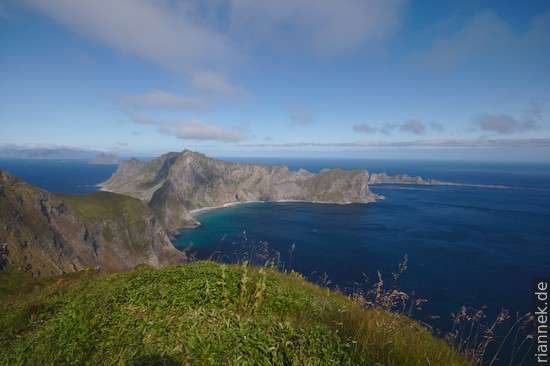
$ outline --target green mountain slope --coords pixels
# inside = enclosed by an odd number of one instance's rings
[[[102,192],[86,195],[66,195],[54,194],[32,186],[5,171],[0,170],[0,269],[9,264],[15,264],[22,270],[38,275],[53,275],[81,270],[89,267],[94,268],[98,266],[104,271],[117,271],[126,270],[143,263],[158,266],[180,262],[185,258],[184,254],[173,247],[161,224],[150,209],[138,199],[107,192]]]
[[[309,283],[294,273],[286,275],[270,269],[202,262],[158,269],[142,266],[125,273],[100,276],[93,271],[48,279],[28,279],[39,283],[0,288],[0,326],[3,332],[0,336],[0,365],[147,365],[436,365],[465,365],[469,364],[442,341],[433,337],[416,322],[408,318],[378,310],[366,310],[347,298]],[[0,282],[10,281],[10,272],[0,272]],[[34,293],[25,295],[30,285]]]

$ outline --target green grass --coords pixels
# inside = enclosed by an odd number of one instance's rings
[[[115,219],[123,215],[131,213],[138,214],[144,211],[142,202],[138,199],[123,195],[109,192],[97,192],[84,195],[77,195],[55,194],[62,200],[78,211],[81,215],[90,220]]]
[[[46,281],[31,295],[22,295],[15,300],[0,299],[0,328],[9,330],[0,339],[0,365],[71,365],[75,364],[92,365],[271,365],[465,365],[469,364],[442,341],[433,337],[416,322],[408,318],[382,311],[364,309],[346,297],[311,284],[296,274],[284,274],[264,268],[220,264],[212,262],[198,262],[158,270],[143,266],[127,273],[99,276],[94,271],[35,281]],[[6,292],[23,294],[23,286],[11,273],[0,280],[15,281]],[[23,315],[14,320],[11,315],[18,312]]]
[[[147,210],[143,203],[138,199],[119,194],[108,192],[98,192],[85,195],[75,195],[57,194],[58,198],[73,208],[84,218],[92,221],[107,222],[111,221],[124,222],[128,229],[132,227],[137,229],[140,234],[144,233],[145,229],[144,217],[147,215]],[[108,237],[110,233],[105,233]]]
[[[97,276],[97,273],[87,271],[52,277],[33,277],[30,273],[18,271],[16,266],[12,265],[0,271],[0,330],[0,354],[16,342],[22,334],[28,334],[41,327],[45,322],[53,317],[60,304],[58,300],[76,283],[83,283]],[[0,356],[0,364],[6,364],[5,360]]]

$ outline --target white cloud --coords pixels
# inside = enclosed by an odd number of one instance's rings
[[[499,134],[510,134],[517,131],[521,125],[520,122],[513,117],[509,115],[497,115],[483,114],[476,117],[474,122],[481,130],[498,133]]]
[[[530,104],[529,107],[523,110],[520,117],[516,117],[504,114],[480,114],[473,119],[474,130],[478,129],[499,134],[508,135],[533,130],[537,130],[542,128],[544,123],[541,107],[543,100],[541,99],[533,99]]]
[[[387,0],[383,1],[371,0],[276,0],[232,0],[231,5],[231,21],[232,30],[238,37],[261,47],[268,43],[275,47],[288,48],[309,52],[313,51],[323,55],[333,55],[349,51],[384,38],[398,27],[400,18],[400,10],[405,1],[401,0]]]
[[[477,116],[474,120],[474,124],[480,129],[484,131],[493,132],[497,134],[502,134],[507,135],[532,130],[539,129],[540,125],[533,120],[518,119],[512,116],[503,114],[499,115],[485,114]]]
[[[166,123],[161,121],[157,120],[147,117],[131,113],[127,113],[132,121],[133,122],[137,124],[146,125],[154,125],[161,126],[166,125]]]
[[[208,140],[224,142],[236,142],[240,141],[244,138],[242,132],[228,130],[215,125],[194,119],[193,120],[185,121],[177,123],[174,128],[168,127],[163,127],[159,128],[159,132],[166,134],[175,136],[178,138],[186,140]]]
[[[425,126],[421,121],[413,119],[410,119],[401,124],[399,128],[402,131],[409,132],[415,134],[424,134],[425,132],[426,127]]]
[[[199,141],[208,140],[224,142],[238,142],[244,139],[244,129],[236,130],[229,130],[216,125],[204,122],[197,119],[193,119],[185,121],[173,121],[167,122],[139,115],[131,113],[127,113],[133,123],[152,126],[158,126],[157,131],[162,134],[173,136],[186,140],[195,140]]]
[[[544,13],[534,18],[530,27],[525,32],[519,32],[513,29],[493,12],[488,11],[476,14],[467,22],[457,29],[435,39],[428,49],[422,50],[415,54],[416,58],[433,70],[448,70],[472,62],[483,62],[504,68],[509,72],[510,68],[525,67],[530,64],[538,69],[542,67],[545,71],[548,60],[548,51],[550,51],[550,45],[547,40],[550,29],[550,12]],[[527,54],[531,56],[527,63],[524,57]]]
[[[193,74],[191,82],[197,89],[204,92],[211,93],[218,95],[227,96],[231,96],[240,94],[244,93],[243,88],[231,84],[224,76],[214,72],[208,71],[201,71]]]
[[[334,142],[326,143],[304,142],[293,142],[277,144],[273,143],[240,145],[244,147],[269,148],[288,148],[311,147],[330,147],[353,148],[372,148],[370,147],[383,148],[389,147],[398,148],[498,148],[550,148],[550,138],[520,138],[498,139],[481,139],[429,140],[421,140],[393,142],[379,141]]]
[[[203,102],[197,98],[186,96],[173,94],[158,90],[156,91],[152,91],[148,93],[127,95],[121,96],[119,99],[122,104],[126,106],[140,109],[143,108],[164,108],[187,109],[201,109],[205,107]]]
[[[182,73],[191,79],[200,78],[202,74],[216,75],[220,79],[225,79],[224,70],[240,57],[233,42],[225,35],[203,21],[188,3],[177,3],[166,0],[153,1],[145,0],[96,0],[92,1],[82,0],[23,0],[30,6],[44,13],[70,28],[91,39],[107,45],[120,52],[133,55],[168,69]],[[232,89],[226,86],[225,91]]]
[[[199,92],[227,95],[241,94],[244,88],[232,84],[229,76],[237,65],[245,65],[244,61],[252,57],[250,46],[279,51],[279,45],[288,45],[294,50],[315,51],[322,54],[337,55],[343,52],[353,50],[377,40],[383,39],[398,27],[401,7],[405,0],[276,0],[189,0],[185,1],[161,0],[22,0],[27,5],[43,13],[69,28],[92,40],[108,46],[120,53],[132,55],[183,75]]]
[[[302,126],[310,124],[313,120],[313,116],[306,106],[299,104],[294,104],[289,107],[288,114],[290,121],[290,126]]]
[[[416,135],[420,135],[425,133],[427,129],[431,129],[432,131],[439,132],[443,131],[443,127],[440,123],[434,122],[427,124],[419,120],[415,119],[409,119],[400,124],[388,123],[383,124],[379,127],[363,123],[363,124],[354,125],[352,129],[356,132],[363,133],[369,133],[373,134],[378,132],[387,135],[391,135],[397,130],[408,133],[411,133]]]
[[[376,133],[377,129],[372,127],[369,125],[365,123],[361,124],[355,125],[353,127],[353,131],[357,132],[366,133]]]

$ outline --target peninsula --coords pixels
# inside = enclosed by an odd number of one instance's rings
[[[285,166],[275,166],[234,163],[213,159],[199,153],[186,150],[180,153],[168,153],[150,161],[142,162],[135,159],[131,159],[121,164],[110,179],[100,184],[102,189],[138,198],[147,203],[163,224],[169,234],[174,237],[180,229],[199,226],[189,211],[209,207],[220,207],[236,203],[257,202],[302,201],[329,203],[365,203],[377,201],[384,198],[371,192],[368,186],[368,172],[362,170],[346,171],[338,169],[329,170],[316,174],[303,170],[292,172]]]
[[[185,150],[181,153],[171,152],[152,160],[143,162],[133,158],[121,164],[111,178],[100,184],[103,190],[130,196],[140,199],[152,209],[171,238],[176,237],[180,229],[196,227],[201,224],[190,214],[205,208],[222,207],[239,203],[256,202],[274,202],[293,201],[342,204],[374,202],[385,198],[369,190],[369,184],[460,185],[456,183],[444,182],[401,174],[392,176],[382,173],[372,174],[365,170],[357,170],[325,169],[318,173],[313,173],[306,170],[290,171],[288,167],[228,162],[211,158],[196,152]]]

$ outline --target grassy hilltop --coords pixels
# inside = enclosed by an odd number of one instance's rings
[[[41,278],[23,277],[12,266],[0,273],[0,365],[62,365],[66,364],[101,365],[405,365],[468,365],[467,361],[442,341],[432,336],[416,322],[406,317],[380,310],[365,309],[348,298],[309,283],[297,274],[283,274],[274,270],[242,265],[227,265],[211,262],[198,262],[159,269],[141,266],[129,272],[107,275],[86,271],[62,276]]]

